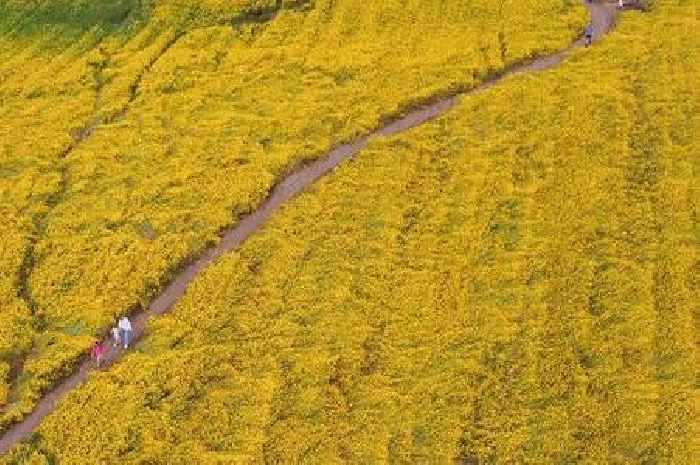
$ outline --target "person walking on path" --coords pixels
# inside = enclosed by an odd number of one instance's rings
[[[123,316],[119,321],[119,328],[121,332],[121,340],[124,345],[124,349],[128,349],[130,343],[132,338],[132,328],[130,320],[127,316]]]
[[[118,325],[115,325],[111,330],[112,337],[113,341],[113,347],[118,347],[121,341],[121,333],[120,329]]]
[[[105,351],[104,346],[97,340],[93,345],[91,351],[91,357],[95,360],[97,368],[101,368],[102,361]]]
[[[585,43],[586,47],[589,47],[592,43],[594,32],[594,27],[592,23],[589,23],[585,30]]]

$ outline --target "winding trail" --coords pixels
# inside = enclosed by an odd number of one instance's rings
[[[507,77],[519,74],[536,72],[552,68],[563,62],[573,50],[584,46],[584,39],[579,39],[566,50],[519,65],[503,72],[468,91],[438,100],[413,111],[354,141],[337,147],[318,160],[300,168],[290,174],[274,187],[265,201],[254,211],[240,220],[236,226],[224,232],[222,239],[217,245],[205,250],[198,259],[185,267],[150,305],[148,309],[133,315],[132,322],[135,343],[143,336],[148,321],[169,311],[185,293],[188,287],[199,274],[223,255],[236,249],[251,235],[261,228],[270,217],[284,204],[343,162],[351,158],[365,148],[372,139],[394,135],[423,124],[444,114],[456,105],[461,97],[479,92],[494,86]],[[68,393],[86,381],[89,373],[94,370],[91,360],[83,360],[74,373],[42,397],[32,413],[19,423],[10,428],[0,439],[0,455],[8,452],[10,448],[24,440],[38,427],[42,420],[56,408],[58,402]],[[586,2],[595,29],[594,40],[599,39],[614,27],[617,11],[613,1],[590,3]],[[125,354],[120,350],[110,348],[105,357],[105,368],[119,359]]]

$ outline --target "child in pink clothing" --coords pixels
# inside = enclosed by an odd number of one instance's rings
[[[91,353],[92,358],[96,361],[96,365],[98,368],[101,366],[103,355],[104,357],[105,350],[102,344],[98,341],[99,342],[95,342],[92,348]]]

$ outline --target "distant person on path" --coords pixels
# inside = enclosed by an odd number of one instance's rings
[[[119,321],[119,328],[121,332],[121,340],[124,345],[124,349],[128,349],[130,343],[132,338],[132,328],[131,323],[128,317],[124,315]]]
[[[93,345],[91,351],[91,357],[95,360],[97,368],[100,368],[102,363],[102,359],[104,355],[105,351],[104,346],[97,340]]]
[[[585,43],[586,47],[590,46],[592,43],[592,41],[594,33],[594,28],[593,24],[588,24],[588,25],[585,30]]]
[[[116,325],[112,328],[111,332],[113,341],[113,347],[118,347],[121,341],[121,333],[120,329],[118,325]]]

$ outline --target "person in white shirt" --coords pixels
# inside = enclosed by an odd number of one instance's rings
[[[121,339],[124,345],[124,349],[128,349],[130,343],[132,338],[132,328],[130,320],[127,316],[123,316],[119,321],[119,328],[121,332]]]
[[[121,341],[121,332],[120,328],[116,325],[111,329],[111,331],[113,342],[113,347],[118,347]]]

